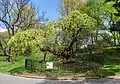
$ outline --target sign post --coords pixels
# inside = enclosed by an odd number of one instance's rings
[[[46,68],[49,69],[53,69],[53,62],[46,62]]]

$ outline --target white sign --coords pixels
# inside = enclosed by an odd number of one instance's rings
[[[46,68],[49,69],[53,69],[53,62],[46,62]]]

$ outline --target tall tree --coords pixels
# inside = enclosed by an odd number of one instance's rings
[[[63,18],[59,20],[54,22],[53,25],[51,25],[52,28],[56,28],[53,30],[57,31],[56,36],[57,34],[57,42],[58,46],[57,44],[56,49],[51,49],[50,45],[47,49],[42,48],[41,50],[44,51],[46,50],[53,53],[54,54],[59,56],[63,56],[63,58],[67,58],[67,59],[71,57],[72,56],[75,43],[78,41],[78,37],[81,36],[83,36],[83,32],[85,32],[86,30],[86,32],[90,31],[96,27],[96,20],[90,17],[86,14],[80,11],[77,10],[73,11],[67,16],[66,16]],[[83,39],[85,39],[84,36]]]

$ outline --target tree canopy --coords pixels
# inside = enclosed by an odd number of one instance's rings
[[[32,53],[33,50],[33,53],[36,52],[36,49],[38,53],[39,51],[39,50],[42,45],[42,39],[43,41],[42,34],[43,36],[42,31],[38,30],[40,31],[36,30],[30,29],[31,30],[21,31],[15,34],[15,36],[14,36],[9,40],[8,44],[11,48],[12,50],[12,54],[20,55],[21,54],[27,54],[25,55],[30,54]]]

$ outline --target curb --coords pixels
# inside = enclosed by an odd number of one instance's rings
[[[101,79],[103,78],[95,77],[78,77],[66,78],[62,77],[64,78],[60,77],[62,78],[58,77],[44,77],[38,76],[26,75],[22,75],[17,74],[13,75],[10,76],[14,76],[19,77],[28,78],[39,79],[52,80],[77,80],[75,81],[79,80],[77,81],[82,80],[96,79]],[[109,76],[110,77],[106,77],[104,78],[111,79],[111,78],[114,79],[120,79],[120,75],[119,77]],[[10,75],[10,74],[9,73],[9,75]]]
[[[54,77],[47,77],[35,76],[23,75],[11,75],[14,76],[27,78],[40,79],[53,80],[80,80],[93,79],[93,78],[87,77],[78,77],[70,78],[66,78]],[[98,79],[96,78],[94,78],[94,79]]]

